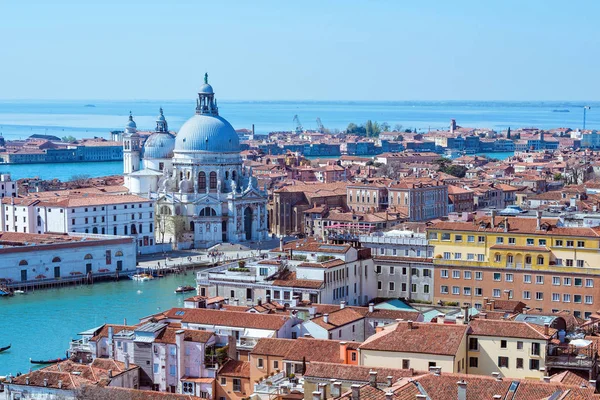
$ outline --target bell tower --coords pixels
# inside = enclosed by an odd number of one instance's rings
[[[137,131],[137,127],[130,112],[128,123],[127,123],[123,137],[123,152],[124,174],[129,174],[138,170],[140,166],[140,137]]]

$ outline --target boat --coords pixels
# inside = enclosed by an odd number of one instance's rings
[[[7,345],[9,346],[4,347],[0,347],[0,353],[5,351],[11,348],[11,344]]]
[[[181,285],[180,287],[179,285],[175,291],[176,294],[184,293],[193,291],[197,290],[192,286],[186,285]]]
[[[69,358],[64,357],[66,358],[60,358],[48,360],[34,360],[30,359],[30,363],[35,364],[46,364],[44,365],[51,364],[55,364],[64,361],[65,361]]]
[[[561,113],[567,113],[571,111],[567,109],[555,109],[553,110],[552,111],[552,112]]]
[[[141,273],[143,274],[134,274],[129,276],[130,278],[131,279],[137,281],[148,281],[154,278],[149,274]]]
[[[12,293],[17,294],[26,294],[26,292],[22,290],[16,290]]]

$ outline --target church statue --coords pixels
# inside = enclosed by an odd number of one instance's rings
[[[208,84],[208,73],[205,73],[204,78],[204,83],[207,84]]]

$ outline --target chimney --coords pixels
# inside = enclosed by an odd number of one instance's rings
[[[342,388],[342,383],[338,381],[336,381],[335,383],[334,381],[331,391],[331,396],[333,397],[337,397],[341,396]]]
[[[114,331],[112,326],[109,326],[108,329],[108,353],[109,351],[108,357],[110,358],[114,358]]]
[[[387,386],[390,387],[393,385],[393,376],[387,376]]]
[[[437,316],[437,323],[440,324],[444,324],[445,320],[445,314],[441,313],[440,312]]]
[[[464,305],[462,308],[463,310],[463,314],[466,322],[468,323],[469,319],[469,307],[468,305]]]
[[[377,374],[379,374],[375,371],[370,371],[369,374],[369,383],[371,387],[377,388]]]
[[[62,380],[58,380],[58,384],[57,382],[58,389],[62,389],[62,384],[63,384]]]
[[[31,384],[30,383],[30,378],[28,375],[25,379],[26,386],[27,385]]]
[[[392,391],[388,391],[385,395],[385,399],[388,400],[392,400],[394,397],[394,393]]]
[[[235,298],[234,300],[234,304],[235,306],[239,306],[239,299]]]
[[[346,302],[345,301],[341,301],[340,304],[340,309],[344,309],[346,305]]]
[[[495,310],[495,300],[492,299],[490,302],[490,309],[488,310],[493,311]]]
[[[488,306],[489,299],[488,297],[484,297],[483,300],[484,307],[483,308],[484,311],[487,310],[487,306]]]
[[[508,219],[506,216],[504,219],[504,232],[508,232],[509,228],[509,224]]]
[[[492,376],[497,380],[495,381],[502,381],[502,377],[501,377],[499,372],[492,372]]]
[[[324,383],[318,383],[319,391],[321,394],[321,400],[326,400],[327,398],[327,393],[326,393],[328,384]]]
[[[323,315],[323,322],[327,324],[329,323],[329,315],[330,314],[326,313],[324,314]]]
[[[271,297],[270,295],[266,295],[266,302],[269,303],[271,302]]]
[[[495,226],[496,212],[497,211],[493,210],[491,212],[491,223],[493,229]]]
[[[348,345],[347,342],[343,341],[344,342],[340,342],[340,358],[343,362],[343,364],[347,364],[348,363],[347,356],[347,349]]]
[[[595,380],[589,380],[589,382],[592,388],[593,387],[595,390],[597,383],[597,381]]]
[[[304,335],[302,335],[306,338],[312,338],[311,334],[309,333],[304,333]]]
[[[45,378],[43,380],[43,386],[46,387],[48,386],[48,380],[49,379]]]
[[[542,212],[540,211],[536,211],[536,230],[541,230],[541,224]]]
[[[414,321],[410,320],[408,322],[407,320],[408,329],[411,330],[413,329],[413,322]]]
[[[458,395],[457,400],[466,400],[467,398],[467,383],[464,379],[462,380],[457,382],[458,390]]]
[[[545,323],[544,326],[544,334],[547,336],[549,336],[549,329],[550,325],[547,323]]]
[[[317,391],[313,391],[312,394],[312,399],[315,400],[321,400],[321,392]]]
[[[360,387],[362,387],[358,384],[352,384],[351,387],[352,392],[351,399],[352,400],[359,400],[360,398]]]
[[[283,238],[280,238],[280,251],[282,252],[284,251],[284,247]]]
[[[456,316],[456,325],[464,325],[465,323],[464,316],[461,314]]]
[[[106,372],[108,373],[108,378],[112,378],[113,377],[113,373],[112,369],[110,369]]]
[[[125,370],[129,370],[130,366],[129,354],[127,352],[124,357],[124,364]]]
[[[258,300],[258,306],[261,306],[262,304],[262,298],[259,297]]]
[[[541,379],[543,382],[548,383],[550,382],[551,377],[549,376],[542,376]]]
[[[368,308],[369,306],[369,311],[370,313],[374,312],[374,305],[375,307],[374,303],[369,303]]]
[[[480,319],[487,319],[487,313],[480,313],[479,316]]]
[[[237,360],[238,359],[237,352],[237,341],[235,337],[236,336],[230,335],[228,337],[228,357],[233,360]],[[181,365],[182,369],[184,369],[184,365]]]

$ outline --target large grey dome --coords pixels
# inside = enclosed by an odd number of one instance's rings
[[[204,114],[196,114],[183,124],[176,137],[175,144],[175,152],[194,152],[198,151],[211,152],[239,152],[240,148],[239,137],[230,123],[218,115]]]
[[[175,147],[175,137],[171,134],[167,132],[155,132],[145,141],[143,148],[143,159],[164,159],[173,157],[173,151]]]

